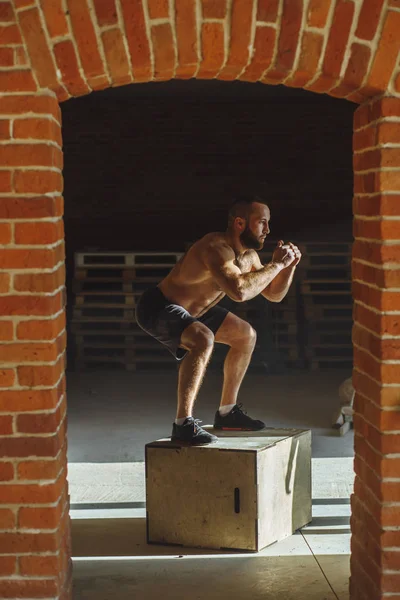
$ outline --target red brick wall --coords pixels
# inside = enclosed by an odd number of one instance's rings
[[[0,598],[58,598],[68,587],[70,569],[69,516],[65,427],[66,421],[66,405],[64,363],[66,338],[64,313],[65,293],[64,244],[62,185],[61,114],[54,95],[36,95],[20,94],[0,97],[1,132],[0,157],[0,242],[2,246],[0,257],[0,495],[2,507],[0,511]]]
[[[361,107],[355,112],[354,127],[354,163],[355,179],[354,212],[353,293],[355,303],[353,337],[354,348],[355,422],[355,492],[352,498],[352,598],[359,600],[396,597],[400,591],[400,298],[400,100],[387,98]]]
[[[62,362],[66,345],[63,316],[64,248],[61,219],[62,163],[59,111],[56,103],[112,86],[176,78],[237,79],[305,88],[361,103],[382,95],[394,98],[362,107],[356,114],[355,192],[356,242],[354,250],[355,302],[356,465],[357,477],[353,506],[352,600],[374,600],[399,596],[399,536],[398,419],[398,315],[400,311],[395,274],[399,261],[396,227],[397,205],[393,198],[400,189],[396,149],[399,145],[400,49],[400,16],[398,0],[354,2],[348,0],[303,2],[266,0],[169,0],[168,5],[150,0],[93,0],[94,11],[86,0],[55,0],[49,3],[32,0],[0,1],[0,208],[0,303],[0,358],[2,362],[0,398],[0,494],[2,516],[0,536],[0,597],[70,599],[68,502],[65,461],[65,389]]]

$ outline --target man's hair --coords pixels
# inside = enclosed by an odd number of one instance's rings
[[[252,207],[252,203],[260,203],[268,206],[265,200],[256,195],[240,195],[235,198],[230,207],[228,215],[228,223],[231,224],[234,222],[235,218],[240,217],[244,219],[248,220]]]

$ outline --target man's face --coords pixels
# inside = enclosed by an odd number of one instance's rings
[[[246,222],[246,226],[240,237],[243,246],[249,249],[262,250],[266,237],[270,232],[269,226],[270,216],[270,210],[266,205],[256,202],[252,204],[252,209]]]

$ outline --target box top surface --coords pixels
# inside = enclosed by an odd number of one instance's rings
[[[203,427],[214,434],[218,436],[218,441],[208,445],[196,446],[190,446],[193,448],[198,448],[210,450],[230,450],[258,452],[272,446],[285,439],[297,437],[301,435],[310,434],[310,430],[292,429],[280,429],[270,428],[259,431],[252,432],[248,431],[228,431],[214,430],[211,425]],[[169,437],[157,440],[145,445],[152,447],[163,447],[167,448],[188,447],[187,443],[180,443],[177,441],[172,441]]]

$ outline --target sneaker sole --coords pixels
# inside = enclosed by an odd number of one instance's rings
[[[265,427],[253,429],[249,428],[232,428],[226,427],[214,426],[214,430],[215,429],[226,431],[260,431],[264,429],[265,429]]]
[[[182,440],[178,438],[171,438],[171,442],[179,443],[179,444],[187,446],[200,446],[209,445],[218,441],[218,439],[213,440],[204,442],[195,442],[184,440]]]

